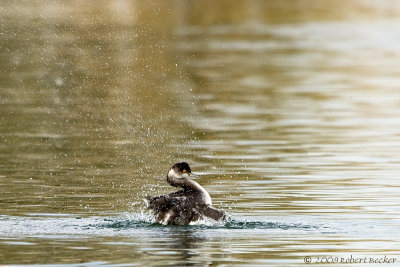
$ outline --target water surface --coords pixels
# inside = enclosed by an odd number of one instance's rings
[[[307,255],[315,262],[318,257],[391,257],[400,262],[399,238],[400,214],[399,180],[400,120],[399,70],[400,6],[393,1],[350,1],[242,1],[239,5],[230,2],[172,1],[156,3],[122,1],[82,2],[32,1],[23,5],[4,0],[0,11],[0,260],[0,264],[103,265],[283,265],[303,265]],[[170,165],[183,160],[188,161],[199,176],[198,180],[212,195],[214,205],[231,214],[228,222],[203,221],[189,226],[159,226],[144,208],[143,196],[173,192],[164,177]]]

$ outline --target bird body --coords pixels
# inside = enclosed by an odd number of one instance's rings
[[[183,188],[182,190],[171,193],[171,194],[154,197],[147,197],[148,203],[148,208],[153,211],[156,217],[156,222],[166,225],[170,224],[185,225],[198,220],[204,217],[208,217],[217,220],[225,219],[225,212],[212,207],[212,202],[209,193],[199,184],[191,179],[190,178],[195,176],[191,172],[190,166],[185,162],[174,164],[167,174],[167,181],[171,186]]]

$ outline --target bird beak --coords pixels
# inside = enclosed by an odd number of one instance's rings
[[[197,178],[200,176],[192,173],[189,173],[189,177],[192,178]]]

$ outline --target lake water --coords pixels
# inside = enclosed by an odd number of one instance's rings
[[[306,1],[161,1],[32,1],[19,3],[3,0],[0,10],[0,264],[82,266],[239,265],[302,266],[306,263],[342,262],[393,266],[400,262],[400,62],[400,5],[395,1]],[[163,226],[154,223],[154,218],[146,211],[143,199],[146,194],[157,195],[175,191],[165,182],[165,174],[172,164],[181,161],[189,162],[194,172],[201,176],[196,180],[208,190],[215,206],[228,212],[230,219],[225,222],[204,221],[188,226]]]

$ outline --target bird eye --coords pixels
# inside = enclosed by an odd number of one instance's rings
[[[185,169],[181,172],[186,173],[188,171]]]

